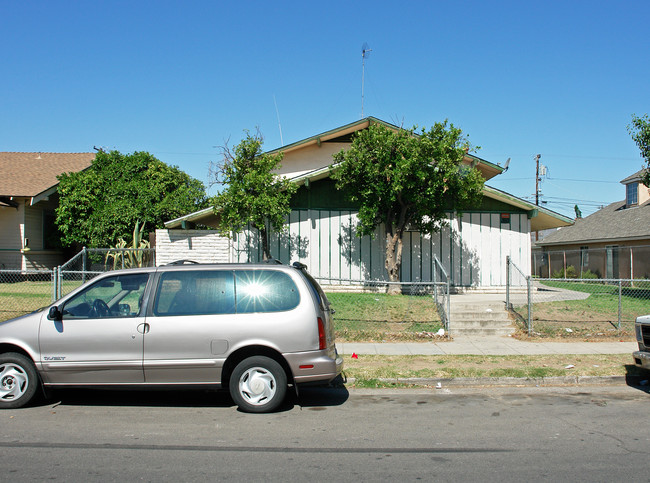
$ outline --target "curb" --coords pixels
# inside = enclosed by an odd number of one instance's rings
[[[637,386],[641,385],[642,376],[634,375],[627,376],[566,376],[535,378],[520,378],[510,377],[492,378],[486,377],[480,378],[377,378],[378,381],[399,386],[412,386],[440,388],[445,387],[518,387],[553,386],[595,386],[628,385]],[[354,384],[356,378],[348,378],[346,383]]]

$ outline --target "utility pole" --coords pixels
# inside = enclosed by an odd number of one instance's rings
[[[537,154],[535,158],[536,160],[536,182],[535,195],[536,205],[539,206],[539,180],[540,182],[539,173],[539,161],[541,157],[541,154]]]
[[[535,158],[536,162],[536,179],[535,196],[536,206],[539,206],[539,180],[540,182],[539,173],[539,161],[541,157],[541,154],[537,154]],[[539,233],[537,230],[535,233],[535,242],[539,241]]]

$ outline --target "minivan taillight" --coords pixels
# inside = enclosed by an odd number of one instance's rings
[[[319,345],[319,350],[325,350],[327,347],[327,343],[325,329],[325,325],[321,317],[318,317],[317,321],[318,323]]]

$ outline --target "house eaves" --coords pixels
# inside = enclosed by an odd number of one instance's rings
[[[276,154],[280,152],[286,153],[314,144],[319,145],[330,140],[353,133],[360,130],[368,128],[372,124],[379,124],[397,131],[399,127],[373,117],[367,117],[365,118],[310,137],[282,147],[269,151],[268,154]]]
[[[214,228],[219,228],[220,217],[214,212],[214,207],[209,207],[169,221],[165,222],[164,226],[169,229],[179,228],[184,229],[189,229],[198,224]]]
[[[635,173],[620,181],[620,183],[625,185],[634,182],[640,182],[642,177],[645,173],[647,171],[645,168]]]
[[[572,219],[542,207],[539,207],[507,193],[485,185],[482,194],[487,197],[526,211],[531,222],[531,230],[536,231],[572,225]],[[214,208],[207,208],[164,223],[168,229],[186,227],[190,224],[198,224],[218,228],[219,218],[214,212]],[[289,179],[291,182],[301,186],[329,177],[332,171],[336,169],[336,165],[319,169]]]
[[[489,198],[497,200],[526,211],[531,222],[531,231],[540,231],[552,228],[556,228],[568,226],[574,223],[573,219],[565,216],[543,207],[535,205],[508,193],[502,191],[488,186],[484,186],[483,195]]]

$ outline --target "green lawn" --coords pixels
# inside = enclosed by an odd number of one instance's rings
[[[436,305],[432,296],[390,295],[378,293],[328,293],[327,295],[335,312],[333,316],[337,339],[349,341],[415,340],[429,338],[442,327]]]
[[[7,283],[0,283],[0,321],[5,320],[26,314],[52,303],[52,289],[53,285],[51,281],[23,281],[25,282]],[[79,286],[82,282],[72,281],[63,281],[62,293],[67,294]]]
[[[544,281],[542,285],[590,294],[585,300],[571,300],[540,302],[535,303],[535,293],[533,297],[533,331],[538,335],[545,337],[591,337],[620,336],[628,338],[633,336],[634,324],[636,317],[650,312],[650,284],[643,283],[628,287],[621,287],[621,317],[620,332],[618,328],[619,298],[619,285],[590,282],[568,282]],[[516,307],[517,312],[525,319],[527,312],[527,305]]]
[[[24,281],[26,282],[8,283],[4,283],[0,284],[0,321],[23,315],[50,304],[52,297],[52,282],[48,281],[44,282],[38,282]]]

